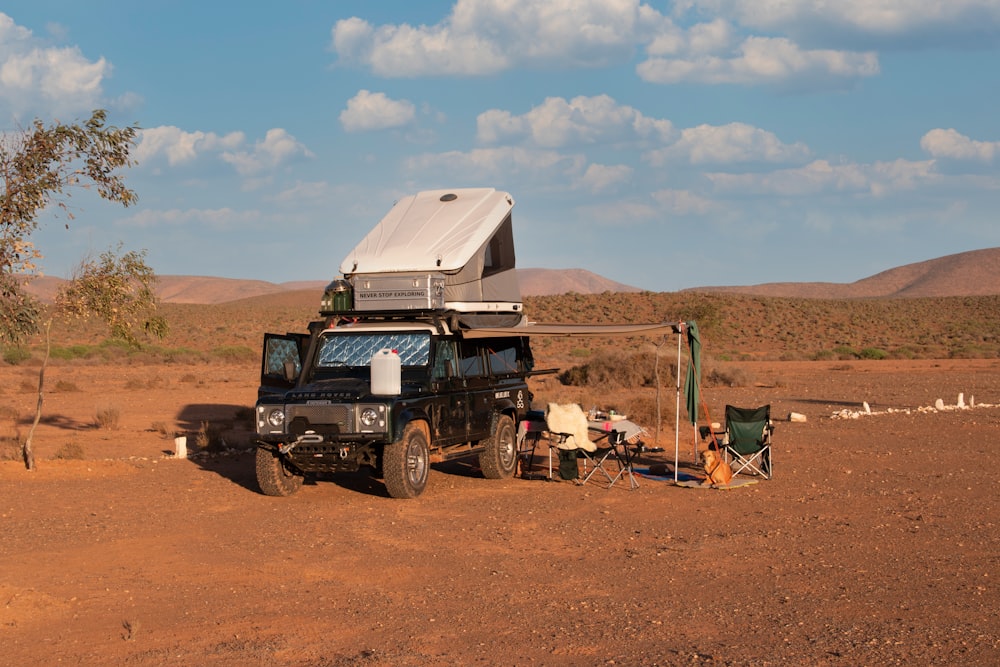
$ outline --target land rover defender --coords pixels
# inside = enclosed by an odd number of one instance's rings
[[[267,334],[265,338],[260,395],[255,410],[257,438],[256,473],[261,490],[267,495],[286,496],[298,490],[305,474],[350,471],[366,466],[383,479],[390,497],[416,498],[425,488],[431,463],[476,455],[484,477],[496,479],[513,476],[517,465],[516,426],[530,408],[531,396],[525,381],[533,366],[528,337],[479,338],[467,340],[453,332],[447,322],[435,317],[385,317],[369,314],[364,320],[338,319],[314,328],[313,336]]]

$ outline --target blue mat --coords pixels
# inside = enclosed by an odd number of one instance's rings
[[[666,475],[661,475],[651,474],[648,468],[635,468],[634,472],[645,478],[673,483],[686,488],[709,489],[714,489],[723,490],[743,487],[750,485],[755,484],[760,480],[743,477],[734,477],[728,485],[703,485],[703,476],[694,475],[682,472],[677,472],[677,481],[675,482],[673,473]]]

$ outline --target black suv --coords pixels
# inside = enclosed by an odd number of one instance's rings
[[[484,477],[496,479],[511,477],[517,468],[517,425],[528,411],[532,400],[526,381],[533,364],[528,337],[464,338],[441,317],[397,317],[368,314],[363,318],[335,318],[310,324],[310,334],[265,334],[259,394],[255,409],[257,442],[256,473],[261,490],[267,495],[286,496],[298,491],[306,474],[357,470],[366,465],[382,478],[390,497],[416,498],[425,488],[431,463],[477,455]],[[387,372],[378,355],[392,357]]]

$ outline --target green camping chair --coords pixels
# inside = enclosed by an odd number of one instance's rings
[[[743,408],[727,405],[725,409],[726,425],[724,440],[724,448],[734,475],[742,473],[759,475],[767,479],[772,478],[771,445],[771,438],[774,428],[770,418],[770,405],[753,408]]]

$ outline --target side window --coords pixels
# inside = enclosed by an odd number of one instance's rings
[[[479,377],[485,375],[480,346],[474,341],[462,341],[459,346],[461,375],[466,378]]]
[[[298,347],[296,341],[290,339],[274,337],[266,339],[263,374],[282,376],[287,363],[293,365],[296,376],[301,370]]]
[[[518,362],[518,354],[519,340],[513,338],[509,339],[499,339],[489,342],[487,346],[490,371],[492,375],[504,375],[518,372],[522,370]]]
[[[456,362],[457,356],[455,348],[455,342],[450,340],[438,340],[436,344],[434,365],[432,371],[432,379],[440,380],[455,376],[458,372],[458,366]]]

